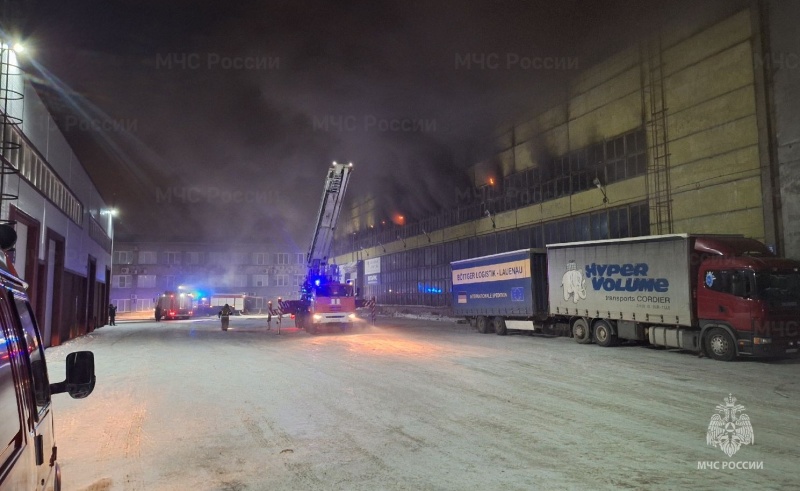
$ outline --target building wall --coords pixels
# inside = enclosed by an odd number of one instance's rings
[[[111,300],[118,308],[118,312],[135,311],[150,311],[155,307],[154,300],[166,291],[184,291],[197,294],[198,299],[214,294],[231,293],[246,293],[252,296],[275,302],[279,297],[285,300],[298,298],[300,287],[306,275],[305,254],[288,245],[266,244],[253,244],[219,245],[204,243],[119,242],[115,245]]]
[[[556,101],[551,109],[510,125],[497,133],[498,155],[471,168],[482,209],[470,219],[436,228],[427,223],[425,235],[413,226],[374,234],[382,239],[379,244],[356,233],[351,240],[340,235],[337,262],[406,255],[412,249],[435,250],[442,244],[441,261],[455,257],[453,244],[544,226],[567,223],[567,234],[549,235],[543,230],[544,243],[585,236],[585,217],[601,217],[606,229],[613,217],[609,209],[649,205],[648,233],[711,233],[742,234],[779,247],[781,220],[776,221],[770,206],[765,206],[764,188],[769,189],[768,119],[761,95],[766,86],[756,69],[761,46],[758,5],[705,25],[692,25],[690,20],[627,49],[582,72],[566,88],[562,101]],[[540,181],[558,173],[552,168],[569,162],[570,192],[550,194],[532,203],[498,207],[490,198],[498,182],[509,182],[537,168]],[[638,131],[646,135],[647,173],[628,171],[620,179],[609,162],[615,155],[608,145]],[[781,177],[782,201],[796,203],[798,156],[792,150],[800,131],[781,134],[782,150]],[[596,162],[576,166],[574,156],[593,155],[597,145],[605,145],[604,165],[592,167]],[[587,186],[575,176],[589,169],[600,181],[608,201],[595,186]],[[494,239],[496,253],[509,246],[531,247],[534,241],[521,242],[518,238]],[[776,97],[790,98],[797,80],[797,71],[786,74],[785,93],[776,88]],[[796,129],[787,112],[778,111],[779,126]],[[796,209],[783,206],[783,225]],[[793,237],[794,227],[789,225],[785,237]],[[593,236],[596,227],[592,218],[589,227]],[[670,207],[654,206],[661,199]],[[346,249],[346,242],[363,245]],[[639,224],[628,223],[628,233]],[[655,172],[661,162],[664,172]]]
[[[785,254],[790,257],[800,258],[800,117],[800,38],[796,33],[797,19],[800,19],[800,6],[798,2],[772,1],[767,4],[765,24],[769,33],[769,44],[767,53],[761,60],[773,89],[771,100],[774,111],[771,122],[774,126],[774,133],[776,152],[773,158],[778,164],[777,201],[776,205],[782,224]]]
[[[15,256],[15,268],[24,274],[39,322],[44,326],[44,345],[55,345],[105,324],[107,295],[106,270],[110,270],[110,253],[113,234],[110,222],[100,215],[100,209],[107,208],[97,188],[61,133],[43,102],[17,66],[14,52],[3,48],[2,53],[8,63],[8,77],[0,77],[1,82],[13,93],[23,96],[15,100],[3,101],[2,108],[16,124],[3,124],[3,141],[15,143],[19,147],[2,153],[7,167],[17,172],[5,177],[3,192],[18,197],[3,200],[0,219],[18,223],[18,248],[24,248],[26,253]]]

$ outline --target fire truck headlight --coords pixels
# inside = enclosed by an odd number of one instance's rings
[[[356,318],[356,314],[352,313],[348,315],[348,318],[352,320],[355,320]]]
[[[322,315],[318,314],[314,314],[313,317],[314,320],[320,320],[322,319]]]

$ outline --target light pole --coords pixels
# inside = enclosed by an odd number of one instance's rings
[[[100,209],[100,215],[108,215],[107,233],[110,238],[111,242],[110,253],[109,268],[111,272],[111,276],[108,287],[109,302],[110,300],[111,284],[113,281],[113,264],[114,242],[113,217],[118,215],[118,210],[115,208],[111,208],[107,209]]]

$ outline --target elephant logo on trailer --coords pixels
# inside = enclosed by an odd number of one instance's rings
[[[737,403],[737,399],[730,394],[724,400],[725,404],[715,406],[718,414],[714,414],[710,421],[707,432],[707,444],[715,448],[719,447],[728,457],[732,457],[742,446],[754,443],[754,432],[749,418],[746,414],[736,415],[746,408],[742,405]]]
[[[574,260],[568,262],[566,267],[567,271],[562,278],[562,286],[565,301],[569,301],[571,296],[573,302],[577,304],[580,299],[586,299],[586,287],[585,289],[586,280],[583,275],[582,271],[578,270]]]

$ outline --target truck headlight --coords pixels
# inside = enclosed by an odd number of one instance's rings
[[[320,320],[322,319],[322,315],[318,314],[314,314],[313,317],[314,320]]]
[[[356,318],[356,314],[352,313],[348,315],[348,318],[352,320],[355,320]]]
[[[753,344],[756,345],[770,344],[772,343],[772,339],[770,338],[754,337],[753,340]]]

